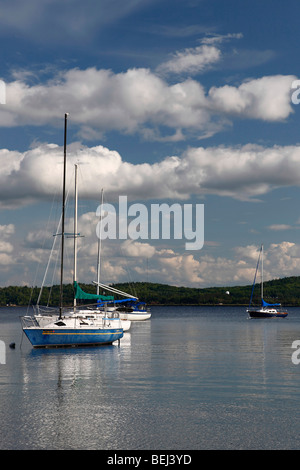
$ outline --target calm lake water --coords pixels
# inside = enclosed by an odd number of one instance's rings
[[[261,449],[299,449],[300,366],[292,363],[292,342],[300,339],[300,308],[289,308],[289,317],[285,319],[248,320],[245,309],[240,307],[153,307],[151,321],[133,323],[131,331],[126,333],[120,344],[95,348],[56,349],[34,350],[22,332],[18,317],[27,311],[20,308],[0,308],[0,340],[6,343],[6,364],[0,364],[0,449],[29,449],[148,450]],[[17,343],[15,350],[8,347],[11,342]]]

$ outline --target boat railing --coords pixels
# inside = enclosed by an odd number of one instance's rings
[[[38,322],[34,316],[22,316],[24,317],[20,317],[21,323],[23,328],[38,327],[39,327],[39,323]]]

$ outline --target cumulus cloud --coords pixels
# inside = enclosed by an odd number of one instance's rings
[[[300,250],[300,245],[293,242],[284,241],[280,243],[273,243],[268,246],[264,246],[264,279],[268,280],[297,275],[299,274]],[[259,247],[252,246],[238,247],[235,250],[238,257],[245,263],[242,269],[246,275],[248,269],[252,276],[254,276],[256,266],[254,261],[258,259]],[[242,279],[241,272],[237,272],[239,278]],[[251,270],[250,260],[253,268]]]
[[[292,111],[290,98],[291,84],[292,76],[286,76],[279,75],[275,76],[269,76],[246,81],[237,87],[227,85],[218,88],[212,87],[209,91],[209,95],[214,110],[219,109],[220,112],[224,112],[229,114],[233,114],[255,119],[259,119],[269,121],[275,121],[282,120],[288,117]]]
[[[226,256],[209,254],[205,249],[192,253],[181,249],[180,243],[168,243],[164,239],[164,246],[160,243],[152,244],[151,239],[145,241],[129,239],[121,242],[117,240],[108,240],[102,241],[101,261],[101,279],[105,283],[123,282],[145,280],[170,284],[200,287],[252,284],[260,247],[255,245],[239,246],[229,251]],[[98,220],[95,212],[87,212],[80,215],[78,222],[78,228],[83,238],[78,239],[79,244],[78,255],[78,282],[91,282],[96,280],[98,241],[96,234],[96,227]],[[298,275],[300,260],[300,245],[287,241],[264,246],[264,276],[265,280],[288,276]],[[19,273],[30,286],[33,282],[32,276],[36,269],[36,264],[39,263],[39,274],[33,283],[39,285],[44,275],[44,269],[47,264],[50,250],[47,242],[42,248],[39,239],[33,230],[27,236],[25,244],[19,248],[17,260]],[[7,234],[0,244],[0,263],[3,269],[11,268],[16,261],[12,255],[12,248],[8,238],[13,228],[8,226],[1,226],[0,231]],[[73,238],[66,238],[65,248],[68,255],[65,261],[65,282],[73,282]],[[46,283],[59,283],[59,274],[56,262],[59,251],[58,246],[53,253],[53,262],[50,266]],[[73,218],[67,218],[66,228],[72,232],[73,228]],[[11,284],[10,279],[7,275],[2,284]],[[48,233],[48,238],[53,240],[52,233]],[[53,279],[53,269],[58,274]]]
[[[156,251],[155,247],[150,245],[149,243],[142,243],[137,241],[129,240],[131,239],[124,241],[121,247],[121,249],[125,255],[125,256],[136,257],[148,258],[153,257]]]
[[[190,175],[190,191],[194,193],[215,194],[229,196],[243,200],[254,196],[258,196],[266,193],[276,187],[298,185],[299,172],[300,146],[281,146],[265,147],[249,144],[244,146],[230,147],[192,148],[186,151],[177,170],[177,175],[181,169]],[[180,192],[180,185],[177,190]]]
[[[15,227],[13,224],[10,224],[6,225],[0,225],[0,239],[5,239],[10,237],[15,231]]]
[[[67,172],[68,183],[72,195],[74,176],[74,164],[78,162],[80,169],[79,176],[82,181],[80,189],[82,198],[97,200],[100,196],[100,189],[104,187],[109,202],[117,202],[119,195],[126,195],[128,200],[167,199],[187,200],[193,195],[212,194],[231,197],[242,200],[259,197],[275,188],[298,185],[300,180],[300,146],[282,146],[264,147],[250,144],[236,147],[207,147],[189,148],[180,156],[169,156],[154,164],[147,163],[135,164],[124,161],[119,153],[101,146],[89,147],[76,143],[69,145]],[[25,205],[40,199],[52,199],[54,194],[60,194],[62,181],[63,148],[53,144],[42,144],[23,153],[5,150],[0,155],[0,161],[4,163],[0,167],[0,199],[3,207]]]
[[[117,131],[128,134],[139,133],[152,139],[179,140],[191,132],[200,138],[206,135],[211,135],[223,128],[223,122],[236,116],[269,121],[279,121],[287,118],[292,112],[290,101],[290,88],[295,77],[278,75],[249,80],[237,86],[212,87],[207,93],[201,83],[190,78],[170,85],[163,78],[147,69],[130,69],[123,73],[116,74],[111,71],[91,68],[85,70],[73,69],[63,72],[47,83],[30,86],[23,77],[6,84],[6,105],[0,109],[0,125],[6,127],[29,125],[39,126],[49,124],[57,126],[65,112],[70,112],[73,125],[78,127],[79,135],[94,138],[110,131]],[[173,65],[178,70],[191,67],[198,67],[208,59],[218,56],[217,51],[213,52],[214,46],[203,45],[192,52],[178,55]]]
[[[164,252],[157,250],[149,262],[149,273],[150,279],[157,280],[157,282],[168,283],[179,286],[182,285],[200,287],[252,284],[257,262],[260,247],[252,245],[247,246],[240,246],[234,249],[229,257],[215,256],[205,254],[201,251],[196,255],[185,252],[184,254],[171,250]],[[272,244],[264,248],[264,279],[268,280],[291,276],[298,275],[300,259],[300,245],[290,242],[284,241],[277,244]],[[146,277],[146,266],[141,264],[137,266],[132,265],[132,272]]]
[[[10,240],[15,231],[15,226],[12,224],[8,224],[6,225],[0,225],[0,264],[2,268],[8,268],[12,265],[14,264],[13,258],[12,254],[14,250],[14,247]]]

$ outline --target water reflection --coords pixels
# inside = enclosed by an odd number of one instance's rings
[[[22,355],[21,363],[22,375],[21,389],[22,401],[21,407],[23,416],[31,416],[31,427],[29,435],[19,434],[19,448],[29,447],[34,448],[62,449],[81,448],[99,448],[102,432],[113,431],[113,422],[119,423],[118,410],[114,400],[111,396],[111,390],[119,383],[122,354],[127,354],[131,343],[131,337],[129,332],[124,335],[120,346],[114,344],[110,346],[60,349],[33,349],[28,353]]]
[[[300,338],[300,311],[283,320],[247,321],[244,309],[191,308],[181,309],[156,308],[150,321],[134,324],[131,331],[125,334],[119,345],[85,348],[33,350],[27,342],[7,355],[7,367],[0,369],[0,423],[0,448],[39,449],[171,449],[287,448],[297,447],[297,435],[300,430],[297,417],[300,383],[300,368],[291,363],[292,341]],[[15,341],[20,327],[8,323],[3,326],[5,337]]]

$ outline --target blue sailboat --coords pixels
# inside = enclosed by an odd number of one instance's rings
[[[123,336],[123,331],[120,320],[115,318],[109,318],[104,316],[99,319],[91,318],[75,313],[76,305],[74,300],[74,305],[73,312],[67,312],[63,310],[63,273],[64,251],[64,239],[65,233],[64,229],[65,209],[65,193],[66,171],[66,143],[67,119],[68,113],[65,114],[64,137],[64,159],[63,182],[62,215],[61,254],[60,296],[59,315],[50,315],[44,324],[40,323],[36,316],[27,316],[21,317],[23,331],[34,348],[49,347],[57,347],[99,345],[104,345],[111,344],[115,341],[119,341]],[[76,230],[73,236],[76,238]]]
[[[250,318],[270,318],[279,317],[283,318],[287,317],[288,313],[282,310],[280,303],[276,303],[272,304],[267,302],[263,299],[263,245],[261,245],[254,278],[250,300],[249,305],[247,311]],[[255,283],[260,260],[261,257],[261,307],[251,307]]]

